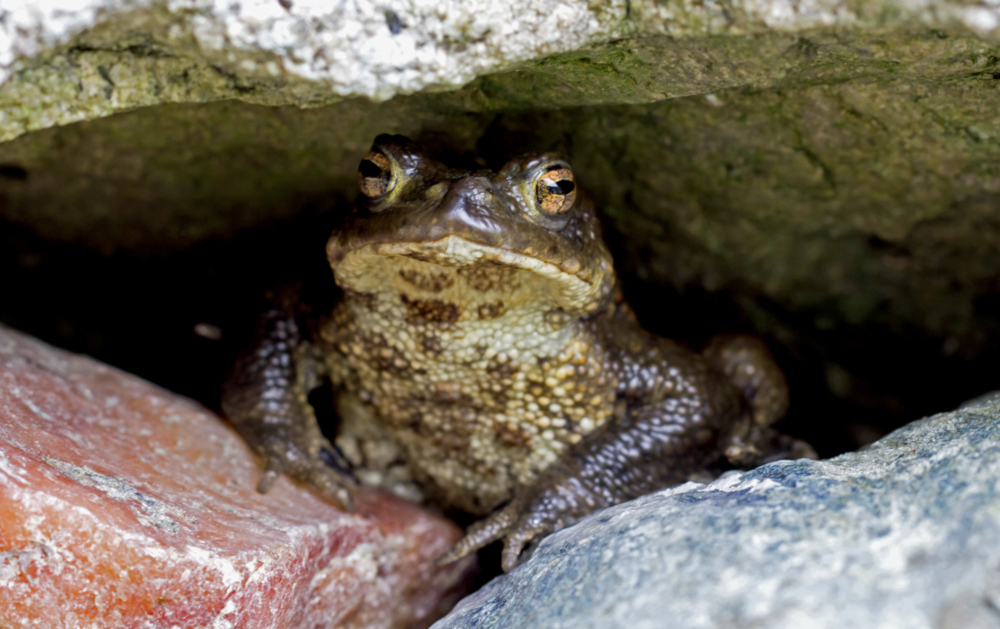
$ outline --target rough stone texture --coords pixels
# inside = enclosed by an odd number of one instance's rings
[[[0,13],[0,81],[8,79],[0,91],[0,138],[9,139],[19,132],[91,118],[137,107],[170,102],[201,102],[233,98],[264,104],[318,105],[351,95],[383,99],[429,87],[457,87],[479,75],[532,59],[608,40],[622,33],[628,3],[621,0],[592,7],[579,0],[512,0],[504,2],[327,2],[320,0],[250,0],[243,2],[204,0],[52,0],[18,3]]]
[[[1000,627],[1000,502],[1000,404],[996,395],[906,426],[864,450],[827,461],[776,462],[746,473],[731,473],[708,485],[691,483],[603,511],[543,541],[533,557],[520,569],[497,579],[463,602],[434,628],[568,627],[581,628],[740,628],[797,629],[858,627],[906,629],[980,629]]]
[[[0,8],[0,95],[0,139],[10,139],[19,133],[160,103],[201,102],[234,98],[260,104],[318,105],[349,96],[365,96],[381,100],[396,94],[460,86],[483,74],[505,70],[558,53],[567,53],[629,37],[657,34],[677,38],[750,35],[815,29],[956,28],[988,39],[1000,34],[1000,8],[993,3],[904,0],[795,2],[755,0],[727,3],[559,0],[451,1],[325,2],[321,0],[48,0],[42,2],[15,0]],[[777,78],[781,67],[770,67],[751,56],[741,60],[750,65],[748,73]],[[655,101],[674,91],[665,86],[648,92],[646,99]],[[625,81],[644,78],[626,71]],[[556,104],[534,100],[535,107]]]
[[[452,603],[467,564],[442,570],[433,568],[430,561],[457,540],[457,527],[395,498],[373,493],[359,497],[356,513],[345,514],[310,491],[282,479],[266,497],[254,491],[260,465],[231,429],[196,404],[94,361],[54,349],[4,328],[0,332],[0,627],[216,627],[422,627]]]

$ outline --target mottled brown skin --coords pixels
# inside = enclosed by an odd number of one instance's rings
[[[354,481],[318,429],[305,395],[321,376],[330,378],[354,424],[378,429],[401,453],[414,477],[437,504],[487,516],[441,561],[453,561],[492,541],[504,538],[503,569],[513,569],[525,544],[594,511],[680,482],[724,457],[744,467],[787,453],[809,453],[808,447],[776,434],[768,427],[783,415],[787,406],[786,382],[761,341],[745,337],[719,337],[701,356],[642,330],[618,295],[611,258],[601,239],[592,201],[575,186],[568,164],[554,155],[530,155],[514,159],[498,172],[453,170],[427,157],[417,145],[400,136],[379,136],[358,170],[361,193],[354,212],[328,242],[327,255],[345,298],[305,344],[286,308],[277,308],[262,317],[259,345],[241,361],[226,387],[223,409],[266,463],[261,492],[282,472],[312,483],[346,506]]]

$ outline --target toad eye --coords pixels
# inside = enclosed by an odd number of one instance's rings
[[[361,160],[358,170],[358,183],[361,193],[370,198],[382,197],[392,191],[396,183],[391,162],[385,155],[377,151],[370,151]]]
[[[572,207],[576,196],[572,170],[563,166],[555,166],[540,175],[535,185],[535,196],[538,207],[546,215],[556,217],[566,214]]]

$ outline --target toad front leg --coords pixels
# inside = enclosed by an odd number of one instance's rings
[[[324,494],[348,509],[352,507],[349,490],[356,485],[347,465],[320,431],[314,412],[307,399],[308,391],[317,384],[316,363],[312,358],[309,345],[302,340],[294,318],[281,309],[270,309],[259,319],[256,345],[238,360],[223,389],[222,408],[241,436],[263,460],[264,472],[258,484],[258,492],[267,493],[282,472],[315,486]]]
[[[638,362],[629,360],[629,351],[621,354],[622,385],[619,392],[624,408],[620,415],[571,448],[531,486],[519,488],[511,503],[469,528],[466,536],[438,562],[452,562],[498,539],[506,539],[502,556],[502,568],[508,572],[516,566],[523,547],[531,540],[563,528],[589,513],[686,481],[693,472],[702,471],[753,433],[757,422],[773,423],[788,404],[786,383],[762,344],[752,350],[754,360],[763,359],[754,382],[737,379],[742,393],[723,374],[740,368],[747,371],[746,353],[740,353],[741,360],[718,360],[722,348],[714,349],[706,361],[661,338],[646,337],[647,345]]]

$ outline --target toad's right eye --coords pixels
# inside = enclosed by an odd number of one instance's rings
[[[382,153],[377,151],[370,151],[364,156],[359,165],[358,174],[358,182],[361,193],[370,198],[379,198],[391,192],[397,182],[393,172],[392,162]]]
[[[556,217],[567,214],[572,207],[576,196],[573,174],[569,168],[561,165],[554,165],[538,177],[535,187],[535,200],[539,209],[547,216]]]

